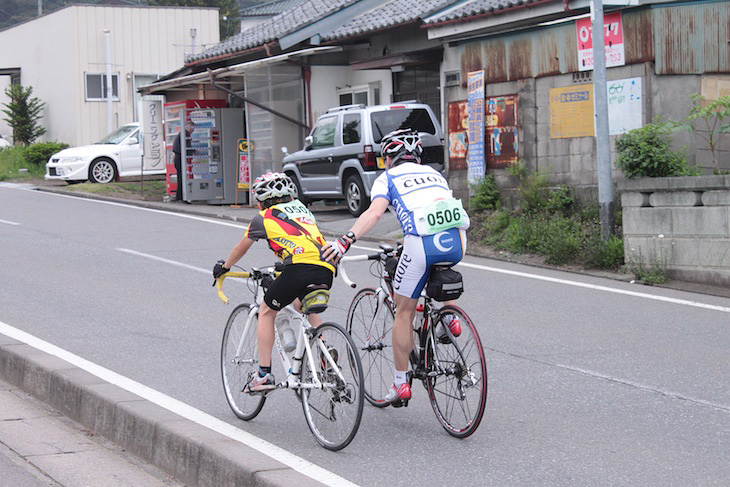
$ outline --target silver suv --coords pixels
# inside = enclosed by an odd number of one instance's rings
[[[370,190],[374,181],[384,168],[384,162],[380,152],[380,142],[384,135],[398,129],[411,128],[419,131],[424,146],[423,163],[432,165],[439,171],[443,170],[444,156],[443,131],[430,106],[413,101],[406,101],[391,104],[366,107],[362,104],[343,106],[330,109],[318,119],[310,134],[305,139],[305,145],[302,150],[286,155],[283,160],[283,171],[293,179],[297,187],[301,200],[306,203],[316,200],[346,200],[348,211],[354,216],[358,216],[369,206]]]

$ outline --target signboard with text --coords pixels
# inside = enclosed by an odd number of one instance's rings
[[[142,115],[140,133],[142,134],[143,162],[143,171],[158,170],[165,170],[165,147],[164,142],[162,102],[159,100],[140,100],[138,106]]]
[[[567,138],[591,136],[595,136],[594,123],[594,86],[590,84],[579,85],[550,89],[550,138]]]
[[[625,59],[624,38],[621,12],[612,12],[606,14],[604,18],[604,33],[605,45],[606,67],[620,66],[625,65]],[[580,71],[587,71],[593,69],[593,43],[592,22],[590,16],[576,20],[576,24],[578,51],[578,62]]]
[[[251,181],[251,158],[252,144],[246,139],[238,139],[238,178],[237,189],[249,189]]]
[[[468,138],[467,161],[468,171],[467,176],[469,183],[476,183],[484,178],[485,172],[484,115],[485,111],[484,100],[485,96],[484,75],[484,70],[481,70],[468,73],[468,95],[467,99],[468,121]]]
[[[607,84],[609,124],[609,135],[615,135],[624,134],[634,129],[641,128],[643,124],[642,77],[633,78],[610,81]]]

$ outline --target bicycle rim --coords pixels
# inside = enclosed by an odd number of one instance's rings
[[[255,317],[244,337],[245,326],[252,306],[247,304],[243,304],[236,307],[231,314],[224,330],[221,351],[221,369],[223,385],[228,404],[237,417],[244,420],[251,420],[259,414],[265,402],[265,396],[261,394],[256,395],[244,393],[243,389],[258,371],[258,351],[256,330],[258,321]],[[240,344],[240,355],[235,355]]]
[[[391,303],[387,300],[379,307],[376,291],[372,288],[364,288],[357,293],[350,306],[347,317],[347,329],[351,336],[359,353],[363,368],[365,399],[371,404],[377,407],[385,407],[390,404],[384,400],[392,384],[394,366],[392,351],[392,332],[394,320],[394,311]]]
[[[342,449],[350,443],[357,433],[361,420],[364,401],[361,384],[363,380],[361,362],[352,340],[342,327],[333,323],[326,323],[319,326],[310,340],[316,370],[312,370],[306,356],[303,362],[302,375],[303,384],[312,384],[315,375],[323,385],[323,389],[309,388],[302,388],[302,405],[306,421],[316,440],[325,448],[335,451]],[[336,350],[336,364],[344,382],[332,368],[331,363],[323,354],[319,345],[323,337],[329,350]]]
[[[461,334],[457,337],[450,336],[447,343],[435,342],[429,337],[427,348],[426,364],[429,371],[437,373],[428,379],[427,386],[430,402],[439,421],[447,432],[456,438],[465,438],[474,433],[480,423],[486,407],[487,393],[487,368],[484,353],[478,333],[471,320],[465,312],[456,306],[445,306],[439,310],[435,326],[442,322],[445,316],[452,314],[457,316],[461,322]]]

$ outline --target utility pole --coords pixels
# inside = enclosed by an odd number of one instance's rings
[[[42,16],[42,0],[38,0],[37,3],[37,12],[39,17]]]
[[[593,37],[593,61],[595,112],[596,142],[598,169],[598,189],[601,231],[601,238],[605,241],[615,234],[615,225],[612,175],[608,118],[608,106],[606,72],[604,15],[603,0],[591,0],[592,33]]]
[[[107,115],[107,133],[111,133],[113,129],[113,107],[112,100],[113,92],[112,75],[111,52],[111,48],[110,29],[104,29],[105,41],[106,63],[106,101],[108,114]]]

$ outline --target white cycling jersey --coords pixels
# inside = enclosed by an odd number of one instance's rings
[[[449,200],[453,198],[452,192],[449,188],[447,180],[438,172],[429,166],[409,162],[400,164],[388,170],[379,176],[373,184],[371,191],[371,200],[378,198],[386,198],[401,224],[405,235],[426,235],[430,233],[418,230],[414,216],[414,211],[424,208],[438,200]],[[464,211],[463,216],[464,222],[457,226],[460,228],[468,228],[469,224],[468,217]]]

